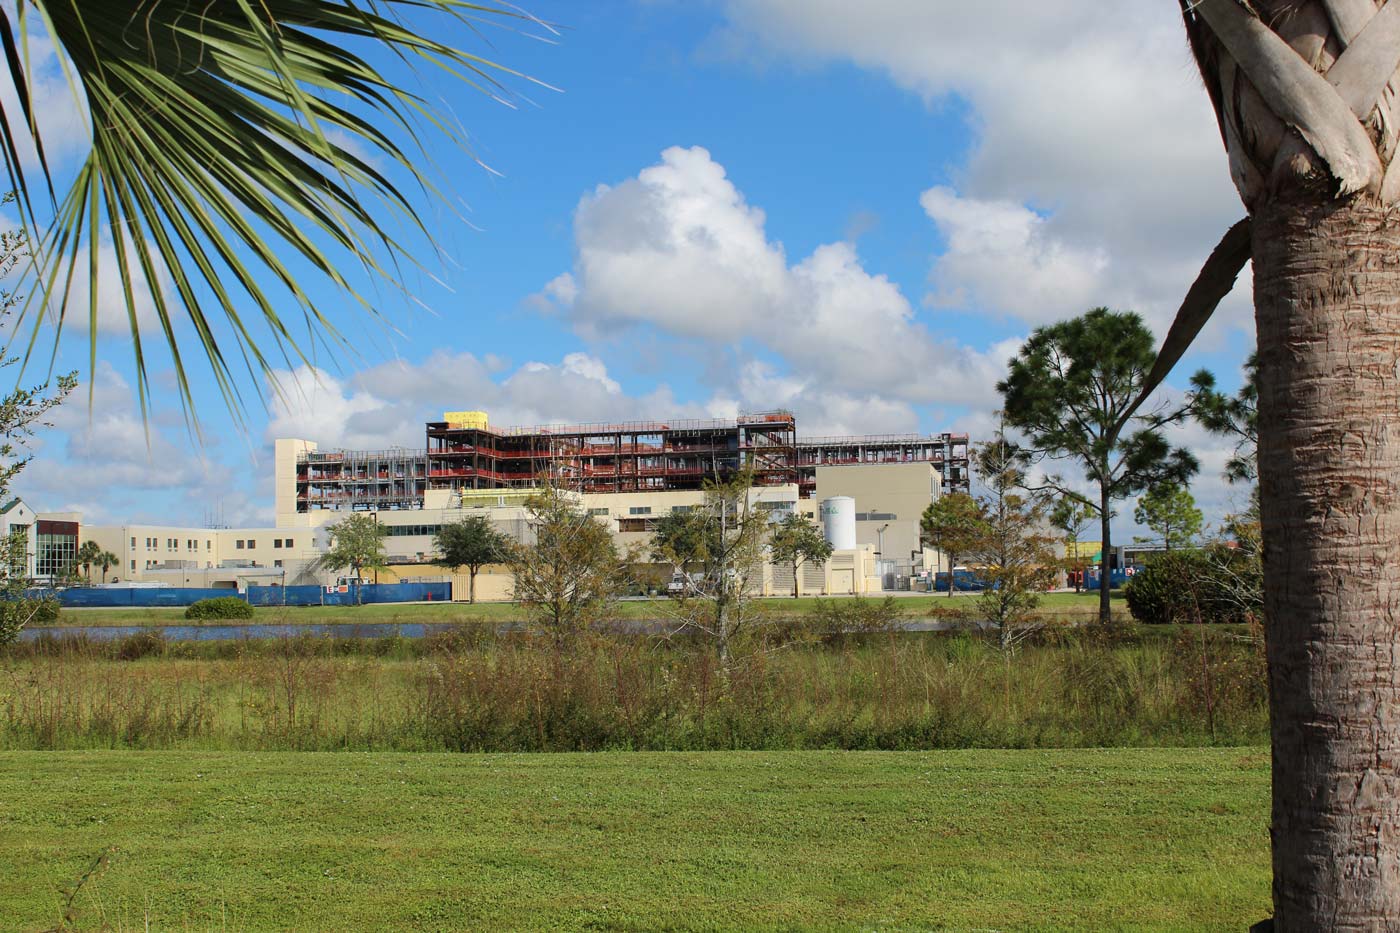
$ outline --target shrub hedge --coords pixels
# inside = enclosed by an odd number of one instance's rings
[[[243,599],[233,596],[200,600],[187,607],[183,617],[193,620],[250,619],[254,614],[253,607]]]

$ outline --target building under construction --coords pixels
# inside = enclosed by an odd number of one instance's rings
[[[810,497],[815,489],[817,467],[825,466],[928,462],[940,466],[944,491],[970,492],[969,445],[968,434],[945,434],[926,436],[911,434],[805,438],[798,441],[798,479],[800,495],[804,498]]]
[[[655,492],[700,489],[706,480],[722,479],[750,469],[758,486],[797,485],[803,498],[813,495],[817,466],[926,462],[940,467],[945,491],[969,489],[967,435],[905,435],[798,439],[795,416],[789,411],[770,411],[721,420],[685,420],[499,429],[491,426],[483,412],[448,412],[443,421],[427,423],[425,450],[349,451],[300,450],[296,455],[296,506],[298,513],[326,509],[375,511],[421,508],[427,490],[467,491],[522,488],[535,485],[543,474],[585,493]]]

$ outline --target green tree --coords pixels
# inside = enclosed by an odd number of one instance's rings
[[[184,334],[205,358],[231,406],[238,403],[231,360],[245,359],[254,372],[269,373],[285,351],[307,363],[318,342],[344,339],[301,278],[309,270],[374,315],[373,292],[348,280],[342,270],[359,269],[396,287],[401,270],[414,267],[419,248],[398,233],[431,238],[407,191],[438,193],[421,140],[425,129],[467,149],[455,117],[435,110],[403,72],[426,66],[507,100],[512,72],[450,43],[453,35],[477,35],[483,25],[550,29],[504,0],[371,0],[260,0],[254,3],[114,3],[107,0],[20,0],[13,13],[0,10],[0,24],[14,101],[3,109],[3,159],[26,226],[42,231],[34,201],[46,191],[53,220],[39,240],[36,299],[21,312],[37,332],[54,308],[61,326],[70,315],[96,320],[98,287],[85,308],[68,307],[71,283],[96,265],[103,230],[114,248],[143,400],[147,386],[142,304],[148,294],[160,333],[171,351],[179,393],[190,403]],[[34,92],[47,79],[30,71],[29,40],[55,43],[90,132],[90,148],[64,193],[36,122]],[[27,168],[19,153],[26,135],[37,142],[38,170]],[[92,360],[97,352],[97,328],[89,326]],[[299,342],[293,306],[308,337]],[[193,325],[187,333],[176,325],[181,316]]]
[[[989,584],[977,598],[982,617],[992,624],[1001,651],[1008,652],[1043,626],[1036,616],[1042,593],[1053,585],[1058,574],[1054,540],[1046,531],[1049,507],[1047,492],[1026,490],[1025,456],[1000,428],[993,440],[978,446],[973,456],[978,473],[989,492],[980,499],[980,533],[969,542],[968,555],[979,564],[979,575]]]
[[[120,557],[109,551],[103,550],[96,558],[94,563],[100,567],[103,581],[105,583],[107,573],[110,568],[120,563]]]
[[[1139,499],[1134,515],[1136,522],[1150,529],[1155,535],[1153,539],[1139,539],[1159,542],[1167,552],[1174,548],[1191,547],[1202,530],[1203,516],[1186,486],[1174,483],[1163,483],[1153,487]]]
[[[442,526],[434,539],[435,545],[447,566],[454,568],[467,567],[469,574],[469,603],[475,603],[475,579],[482,566],[506,561],[510,558],[513,541],[497,530],[489,518],[483,515],[467,516],[460,521]]]
[[[1146,413],[1134,413],[1154,359],[1153,336],[1137,314],[1099,307],[1077,318],[1036,329],[1011,362],[1008,377],[997,385],[1003,397],[1006,424],[1023,432],[1037,457],[1073,460],[1099,492],[1097,503],[1090,502],[1100,520],[1102,549],[1099,618],[1106,625],[1110,620],[1110,566],[1112,504],[1165,481],[1185,481],[1199,469],[1195,458],[1185,449],[1172,449],[1161,429],[1181,421],[1191,412],[1189,406],[1160,406]],[[1067,495],[1075,494],[1062,479],[1053,475],[1045,478],[1042,487]]]
[[[1088,558],[1081,553],[1081,541],[1094,516],[1092,506],[1077,495],[1063,495],[1050,511],[1049,523],[1062,533],[1066,554],[1063,566],[1074,576],[1074,586],[1076,593],[1081,591],[1084,573],[1088,566]]]
[[[800,591],[799,569],[803,563],[809,561],[816,563],[824,562],[831,556],[833,549],[814,522],[799,512],[793,511],[771,528],[769,544],[771,560],[790,566],[793,574],[793,598],[798,598]]]
[[[1225,477],[1231,482],[1253,482],[1257,476],[1258,416],[1258,354],[1251,354],[1245,364],[1246,379],[1238,392],[1233,397],[1217,390],[1214,376],[1206,370],[1199,370],[1191,379],[1194,414],[1197,421],[1211,433],[1235,440],[1235,448],[1225,470]]]
[[[945,555],[948,565],[949,598],[954,594],[954,569],[959,559],[975,548],[985,532],[985,517],[981,506],[969,493],[953,492],[942,495],[927,507],[921,517],[920,525],[922,541]]]
[[[387,567],[384,545],[385,530],[377,520],[377,516],[366,513],[354,513],[326,527],[330,537],[329,549],[316,561],[321,568],[337,572],[349,568],[357,580],[362,579],[364,570],[379,570]],[[360,601],[360,587],[356,586],[357,605]]]
[[[6,498],[12,482],[32,459],[26,448],[26,442],[44,422],[47,413],[62,402],[76,385],[75,374],[69,373],[50,383],[29,388],[15,388],[0,398],[0,499]],[[57,613],[57,603],[50,598],[34,599],[29,595],[34,582],[29,572],[30,553],[26,534],[14,533],[0,540],[0,648],[15,640],[24,626],[35,620]],[[5,280],[27,259],[31,243],[25,229],[18,228],[0,232],[0,280]],[[0,319],[5,319],[22,300],[22,295],[0,285]],[[14,358],[0,358],[0,370],[14,365]],[[0,204],[12,203],[13,195],[0,196]]]
[[[626,584],[626,563],[616,549],[610,529],[598,519],[587,514],[568,490],[547,479],[539,491],[526,500],[527,522],[534,543],[513,549],[511,567],[514,577],[514,598],[530,620],[550,634],[559,649],[578,635],[610,615]]]
[[[87,540],[80,545],[75,556],[75,563],[83,569],[85,581],[91,585],[91,567],[95,564],[99,564],[104,551],[101,546],[93,540]]]

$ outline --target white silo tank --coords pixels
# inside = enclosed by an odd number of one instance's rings
[[[855,500],[851,497],[839,496],[825,499],[819,504],[825,538],[835,550],[847,550],[856,548]]]

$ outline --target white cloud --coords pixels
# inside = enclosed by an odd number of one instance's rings
[[[731,53],[761,60],[778,56],[801,62],[845,61],[887,74],[892,81],[936,106],[955,99],[968,104],[975,143],[968,162],[956,175],[957,194],[936,195],[925,207],[950,239],[950,252],[936,265],[936,300],[979,299],[995,311],[1038,323],[1052,306],[1061,314],[1097,305],[1136,308],[1161,332],[1211,247],[1243,210],[1232,186],[1208,99],[1194,71],[1176,5],[1149,0],[1128,0],[1108,8],[1096,4],[989,0],[974,4],[895,0],[726,0],[730,28],[722,38]],[[1046,295],[1046,306],[1014,292],[1015,274],[996,282],[995,265],[1030,276],[1028,292]],[[1221,310],[1232,326],[1248,330],[1247,301],[1236,299]]]
[[[747,340],[778,356],[807,383],[856,397],[889,399],[902,403],[985,403],[1002,360],[990,364],[985,354],[953,342],[934,339],[898,287],[886,277],[866,271],[852,243],[823,244],[795,265],[789,263],[782,245],[767,239],[764,212],[748,203],[707,150],[670,147],[658,163],[617,186],[601,186],[582,200],[575,218],[576,259],[573,271],[555,278],[536,299],[567,312],[583,334],[593,336],[644,323],[675,335],[735,348]]]
[[[265,440],[302,436],[328,448],[377,449],[392,446],[420,448],[424,445],[424,421],[439,420],[444,410],[484,409],[495,426],[654,420],[659,417],[708,417],[711,409],[705,404],[679,402],[665,384],[641,395],[628,395],[599,358],[583,353],[567,353],[559,363],[526,362],[501,381],[493,380],[490,368],[471,354],[439,351],[417,364],[394,360],[342,378],[303,366],[294,372],[278,371],[274,377],[286,391],[273,398]]]
[[[135,389],[108,363],[99,361],[91,385],[79,385],[67,402],[50,412],[50,427],[40,430],[32,446],[39,458],[19,475],[14,490],[44,511],[79,510],[88,524],[113,524],[141,521],[196,523],[217,507],[229,521],[242,524],[270,522],[271,504],[255,497],[244,480],[247,474],[217,459],[217,439],[205,438],[203,446],[185,432],[182,420],[156,411],[148,424],[142,417]]]
[[[1083,312],[1098,300],[1096,292],[1109,262],[1105,250],[1075,248],[1047,234],[1047,220],[1019,203],[1007,200],[982,200],[960,197],[952,188],[940,186],[925,191],[919,201],[946,241],[946,250],[937,258],[931,278],[936,290],[927,299],[933,306],[987,308],[1005,313],[1032,324],[1048,323]]]

